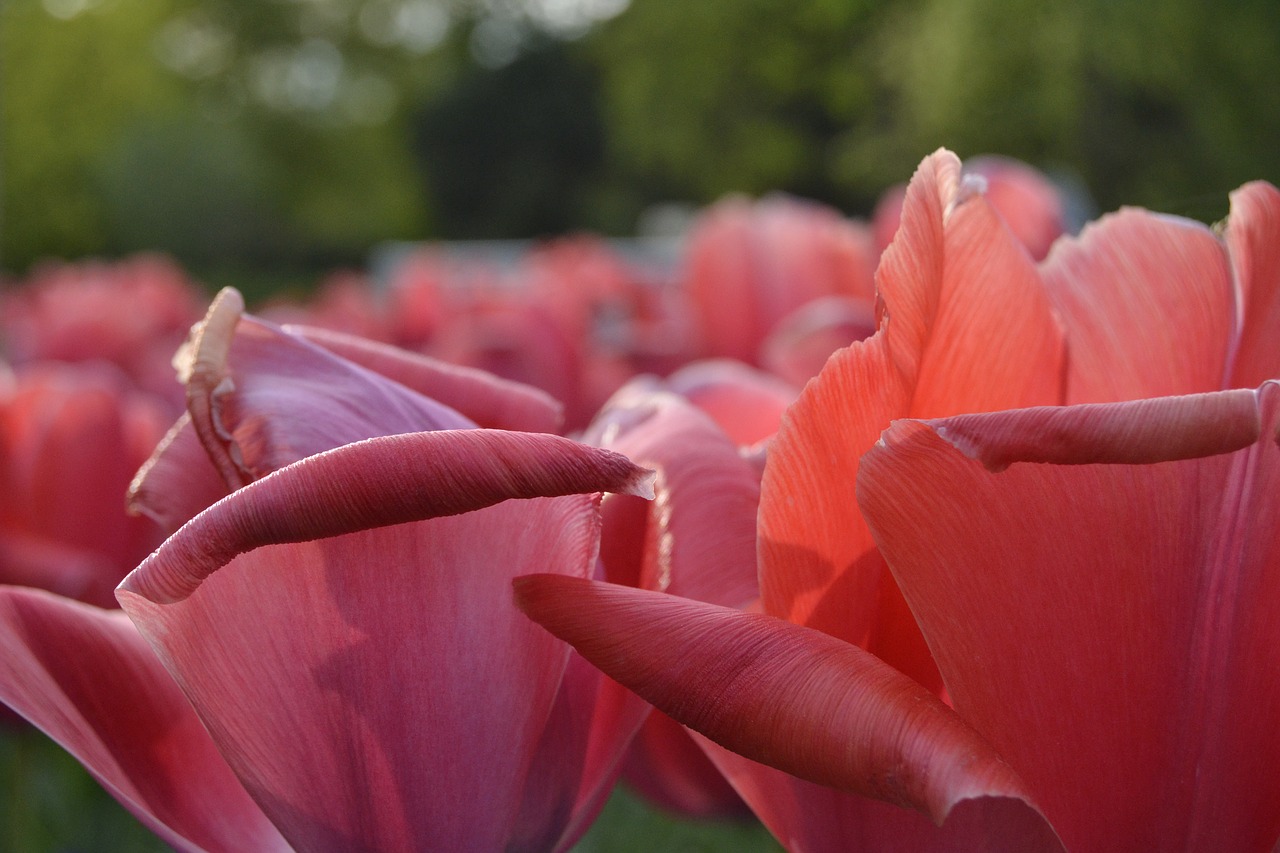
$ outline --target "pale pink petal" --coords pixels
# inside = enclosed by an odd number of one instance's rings
[[[1280,348],[1275,344],[1280,338],[1280,189],[1263,182],[1253,182],[1242,187],[1231,195],[1231,214],[1225,234],[1241,302],[1241,323],[1236,351],[1232,355],[1231,373],[1226,387],[1254,387],[1269,379],[1280,377]]]
[[[516,580],[516,601],[526,613],[575,647],[589,660],[680,722],[735,752],[813,781],[917,809],[941,825],[956,804],[975,797],[1027,797],[1021,781],[987,744],[931,693],[862,650],[821,633],[766,616],[722,608],[669,595],[562,576],[537,575]]]
[[[39,727],[72,753],[114,797],[167,842],[184,851],[288,850],[288,846],[239,784],[180,690],[127,617],[37,591],[0,587],[0,700]]]
[[[120,590],[164,604],[191,596],[204,579],[235,556],[268,544],[299,542],[366,529],[467,512],[512,498],[527,498],[606,491],[650,496],[652,475],[616,453],[587,447],[553,435],[475,429],[415,433],[370,439],[312,456],[242,488],[183,527],[123,581]]]
[[[541,390],[474,369],[452,364],[351,335],[306,326],[286,326],[284,331],[297,335],[338,355],[455,409],[482,427],[533,432],[557,432],[563,418],[563,406]]]
[[[760,361],[768,370],[799,388],[818,374],[832,353],[852,343],[869,337],[876,331],[877,323],[874,300],[868,297],[829,296],[809,302],[784,317],[773,329],[762,345]]]
[[[859,498],[881,546],[934,651],[956,709],[1016,768],[1070,850],[1187,849],[1270,850],[1280,834],[1280,742],[1273,723],[1280,713],[1280,623],[1272,617],[1280,600],[1280,448],[1276,442],[1280,387],[1272,382],[1257,392],[1258,406],[1240,404],[1254,392],[1229,392],[1162,402],[976,416],[930,423],[899,421],[864,459],[859,476]],[[1099,447],[1097,464],[1029,464],[1013,455],[1087,463],[1088,445]],[[1147,464],[1150,460],[1206,451],[1217,455]],[[1037,420],[1048,450],[1031,450]],[[1259,441],[1230,453],[1252,432]],[[1001,473],[989,472],[979,460],[994,460]],[[1155,426],[1134,426],[1134,419],[1153,419]],[[1204,415],[1217,407],[1217,424]]]
[[[1042,266],[1042,275],[1067,331],[1067,400],[1072,403],[1105,402],[1211,391],[1221,387],[1235,318],[1231,274],[1223,245],[1200,223],[1127,208],[1086,227],[1079,237],[1061,240]]]
[[[188,408],[203,445],[229,487],[238,488],[277,469],[324,450],[374,436],[475,426],[472,422],[454,410],[266,322],[240,314],[238,294],[229,289],[219,295],[192,340],[175,361],[187,386]]]

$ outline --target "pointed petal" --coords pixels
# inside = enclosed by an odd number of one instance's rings
[[[973,853],[1063,853],[1062,843],[1040,813],[1020,799],[1005,797],[981,797],[958,802],[942,826],[936,826],[924,815],[876,800],[808,782],[726,750],[700,736],[695,736],[763,823],[788,850],[803,850],[809,853],[843,853],[852,849],[864,853]]]
[[[181,692],[127,617],[33,590],[0,587],[0,700],[31,721],[72,753],[117,800],[167,842],[183,850],[286,850],[287,845],[235,778]]]
[[[1086,227],[1079,237],[1062,240],[1041,267],[1044,281],[1066,328],[1069,355],[1067,382],[1068,403],[1105,402],[1212,391],[1221,387],[1234,316],[1231,274],[1222,245],[1201,223],[1127,208]]]
[[[1025,798],[1023,785],[989,746],[931,693],[862,650],[823,634],[765,616],[726,609],[664,594],[551,575],[538,575],[516,579],[516,602],[529,615],[579,650],[585,657],[680,722],[731,750],[810,780],[918,809],[940,825],[956,804],[973,797],[998,796]]]
[[[561,498],[507,502],[464,514],[302,543],[273,545],[232,558],[185,599],[160,605],[124,587],[121,602],[181,686],[242,783],[285,836],[299,849],[451,850],[500,848],[524,839],[535,845],[571,821],[580,785],[571,777],[550,791],[542,822],[519,816],[527,787],[547,782],[529,776],[558,694],[570,649],[523,618],[509,602],[512,576],[548,566],[586,578],[594,568],[598,521],[595,496],[575,495]],[[245,488],[184,529],[222,526],[205,517],[228,513]],[[176,560],[174,538],[152,560]],[[233,554],[209,534],[212,551]],[[283,479],[305,473],[286,468],[273,477]]]
[[[984,198],[961,178],[957,159],[943,150],[926,159],[909,185],[898,235],[883,257],[878,277],[887,315],[878,334],[833,355],[819,376],[806,386],[770,447],[762,490],[760,521],[761,586],[766,611],[861,645],[928,686],[939,684],[929,653],[881,560],[854,501],[854,480],[860,459],[894,418],[910,415],[934,415],[1060,402],[1061,338],[1031,260]]]
[[[1242,187],[1231,195],[1231,213],[1225,234],[1241,302],[1241,323],[1237,348],[1233,354],[1232,373],[1227,387],[1254,387],[1269,379],[1280,377],[1280,352],[1274,343],[1280,338],[1280,189],[1263,182],[1253,182]]]
[[[305,326],[285,326],[286,331],[455,409],[482,427],[532,432],[557,432],[563,419],[563,406],[544,392],[534,387],[503,379],[483,371],[452,364],[351,335]]]
[[[160,603],[174,602],[192,594],[205,578],[235,556],[267,544],[301,542],[366,529],[467,512],[512,498],[527,498],[606,491],[650,496],[652,475],[619,455],[546,434],[480,430],[452,430],[378,437],[313,456],[239,490],[180,530],[124,580],[120,588]]]
[[[929,423],[899,421],[863,460],[858,493],[866,516],[937,658],[956,709],[1019,770],[1046,815],[1072,850],[1133,849],[1269,850],[1280,832],[1280,781],[1270,771],[1280,759],[1273,721],[1280,712],[1280,624],[1270,617],[1280,602],[1280,449],[1275,440],[1280,411],[1280,385],[1270,383],[1257,392],[1261,408],[1240,405],[1242,391],[1167,401],[978,416]],[[1146,464],[1132,464],[1208,451],[1218,455]],[[1023,458],[1102,464],[1024,464]],[[1207,428],[1204,409],[1217,406],[1217,424]],[[1251,431],[1260,440],[1229,454]],[[977,461],[984,459],[1008,468],[994,474]],[[1205,431],[1222,434],[1217,446],[1203,441]],[[1035,450],[1036,421],[1047,449]],[[1094,461],[1082,452],[1091,444],[1100,449]],[[1150,417],[1158,427],[1132,424]]]

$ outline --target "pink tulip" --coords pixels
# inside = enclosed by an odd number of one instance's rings
[[[127,516],[123,496],[135,471],[164,432],[169,412],[162,402],[133,388],[129,379],[111,365],[100,362],[73,364],[43,362],[21,365],[0,384],[0,583],[39,587],[106,607],[115,607],[114,586],[162,540],[159,531],[148,521]]]
[[[112,264],[97,262],[49,265],[36,270],[22,286],[0,296],[0,344],[13,365],[43,360],[74,361],[106,360],[117,366],[140,387],[164,399],[176,401],[169,358],[199,315],[203,296],[175,264],[163,257],[140,256]]]
[[[1278,749],[1265,724],[1280,681],[1266,674],[1278,640],[1260,617],[1278,602],[1265,566],[1276,567],[1276,388],[1154,401],[961,417],[952,415],[1100,398],[1119,399],[1235,387],[1279,374],[1280,306],[1280,192],[1256,183],[1236,193],[1224,240],[1199,225],[1127,211],[1058,246],[1039,269],[954,158],[941,153],[926,160],[907,191],[901,227],[876,276],[885,311],[877,335],[836,355],[790,409],[770,449],[761,495],[759,564],[765,617],[635,591],[542,578],[517,582],[524,609],[676,719],[742,755],[708,748],[737,789],[783,843],[802,849],[1055,849],[1061,840],[1071,849],[1269,849],[1276,839],[1280,792],[1258,780]],[[993,475],[968,456],[998,468],[1021,460],[1097,463],[1070,469],[1021,465]],[[926,818],[867,798],[913,807]]]
[[[415,391],[442,381],[459,403],[546,423],[526,392],[515,393],[508,408],[493,403],[513,387],[328,333],[302,336],[240,314],[234,293],[219,298],[178,361],[187,386],[189,411],[138,479],[134,505],[173,526],[196,513],[122,583],[118,597],[137,628],[59,599],[0,590],[0,698],[67,745],[144,822],[182,849],[317,849],[566,849],[584,831],[610,789],[623,749],[647,710],[512,607],[508,585],[518,573],[547,569],[585,578],[596,573],[600,520],[596,491],[648,492],[646,473],[622,457],[548,434],[475,428],[465,415]],[[119,717],[120,673],[133,715]],[[193,467],[192,449],[201,447],[208,461]]]
[[[834,210],[780,196],[753,203],[741,198],[729,198],[706,210],[692,228],[683,273],[684,286],[693,305],[701,339],[700,350],[703,357],[730,357],[756,365],[760,346],[779,319],[812,300],[833,294],[871,298],[875,260],[868,231],[861,225],[842,219]]]
[[[611,495],[605,499],[601,554],[606,577],[612,581],[736,607],[746,607],[759,597],[754,565],[755,519],[759,494],[759,471],[739,455],[738,447],[713,420],[659,382],[645,378],[634,380],[614,395],[585,433],[582,440],[620,452],[655,472],[654,501],[647,502],[631,496]],[[622,778],[652,802],[690,816],[737,816],[746,811],[739,797],[682,728],[662,714],[653,714],[646,722],[627,757]]]

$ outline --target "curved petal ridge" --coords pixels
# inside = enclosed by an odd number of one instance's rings
[[[1065,407],[1042,407],[998,413],[965,415],[927,421],[939,436],[995,473],[1015,462],[1069,464],[1123,463],[1144,464],[1233,452],[1256,442],[1261,428],[1256,391],[1242,390],[1104,404],[1088,404]]]
[[[988,744],[926,689],[864,651],[821,633],[760,614],[750,614],[664,594],[562,576],[534,575],[515,580],[516,601],[526,613],[573,646],[589,660],[685,726],[736,752],[806,779],[916,809],[940,825],[959,801],[990,795],[1030,800],[1020,780]]]
[[[483,427],[532,432],[557,432],[563,421],[563,405],[542,390],[517,382],[501,378],[481,370],[453,364],[355,336],[316,327],[285,325],[284,330],[457,410]]]
[[[589,447],[553,435],[486,430],[449,430],[372,438],[309,457],[242,488],[189,522],[122,582],[121,588],[158,602],[172,602],[189,596],[206,577],[237,555],[267,544],[305,541],[371,528],[466,512],[509,499],[608,491],[652,497],[652,475],[618,454]]]

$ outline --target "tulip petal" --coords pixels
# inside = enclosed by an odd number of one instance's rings
[[[290,842],[300,849],[454,850],[503,848],[508,842],[540,844],[571,821],[578,785],[552,791],[541,825],[520,814],[528,778],[558,695],[570,649],[527,621],[510,604],[510,578],[547,565],[584,577],[594,568],[599,520],[593,495],[508,502],[464,514],[296,544],[270,545],[231,559],[186,598],[160,605],[130,590],[148,585],[125,583],[121,603],[186,693],[241,782]],[[219,514],[230,514],[245,488],[189,525],[217,530]],[[181,561],[172,538],[152,562]],[[306,477],[307,471],[288,467],[264,481]]]
[[[807,853],[843,853],[852,849],[864,853],[973,853],[1064,853],[1060,839],[1037,810],[1020,799],[1005,797],[980,797],[956,803],[941,828],[918,812],[809,782],[731,752],[695,734],[719,768],[751,806],[754,813],[788,850],[803,850]]]
[[[123,581],[120,589],[162,604],[189,597],[207,576],[237,555],[267,544],[305,541],[370,528],[463,513],[513,498],[528,498],[605,491],[652,496],[652,475],[616,453],[590,448],[553,435],[486,430],[453,430],[378,437],[318,454],[248,485],[183,527]]]
[[[1160,402],[993,414],[930,422],[899,421],[862,462],[858,495],[880,545],[937,658],[955,707],[1019,772],[1071,850],[1197,849],[1270,850],[1280,832],[1280,744],[1273,732],[1280,709],[1280,624],[1272,616],[1280,601],[1280,449],[1276,442],[1280,385],[1270,382],[1257,392],[1255,406],[1240,403],[1255,392],[1224,392]],[[1217,407],[1218,446],[1205,445],[1206,409]],[[1035,460],[1064,455],[1072,466],[1016,462],[1018,455]],[[1218,455],[1144,464],[1154,459],[1207,451]],[[1034,449],[1037,421],[1047,449]],[[1095,461],[1083,453],[1091,443],[1100,448]],[[1252,433],[1259,441],[1229,453]],[[1132,423],[1147,418],[1161,422],[1154,428]]]
[[[770,447],[762,489],[760,517],[761,588],[766,611],[858,644],[930,687],[940,683],[926,646],[880,557],[856,506],[854,478],[861,458],[893,418],[1001,409],[1060,402],[1061,337],[1031,260],[978,190],[961,179],[958,160],[943,150],[926,159],[909,185],[898,235],[885,253],[877,277],[887,314],[877,335],[834,354],[817,378],[806,386]]]
[[[759,597],[756,563],[756,516],[759,499],[759,478],[738,452],[736,445],[706,415],[679,396],[648,388],[644,383],[632,383],[616,393],[584,435],[584,440],[611,449],[656,472],[653,503],[647,504],[649,515],[641,566],[635,585],[732,607],[743,606]]]
[[[1086,227],[1079,237],[1061,240],[1041,268],[1045,283],[1066,328],[1068,344],[1067,402],[1075,403],[1105,402],[1212,391],[1221,387],[1234,318],[1231,272],[1221,242],[1201,223],[1127,208]]]
[[[798,389],[770,374],[749,367],[743,363],[725,359],[694,362],[681,368],[668,377],[665,384],[669,390],[686,398],[710,417],[740,446],[752,445],[774,435],[779,428],[783,413],[796,399]]]
[[[515,580],[516,602],[530,616],[579,650],[586,658],[678,721],[729,749],[812,781],[917,809],[941,825],[956,804],[974,797],[1026,797],[1022,783],[986,742],[927,690],[862,650],[821,633],[759,614],[750,614],[669,595],[562,576],[536,575]]]
[[[155,521],[166,534],[171,534],[196,515],[228,494],[228,487],[207,454],[188,413],[184,413],[163,438],[136,474],[126,493],[126,506],[131,513],[143,515]]]
[[[531,432],[557,432],[563,420],[563,406],[544,392],[534,387],[503,379],[483,371],[452,364],[351,335],[308,326],[285,326],[286,331],[455,409],[482,427]]]
[[[1225,236],[1240,293],[1242,320],[1237,348],[1232,357],[1232,373],[1227,387],[1254,387],[1267,380],[1280,377],[1280,349],[1275,345],[1280,336],[1280,189],[1263,182],[1253,182],[1231,194],[1231,213]]]
[[[22,714],[70,751],[111,794],[160,837],[181,850],[287,850],[287,844],[239,784],[180,690],[126,616],[32,590],[0,587],[0,701]]]

